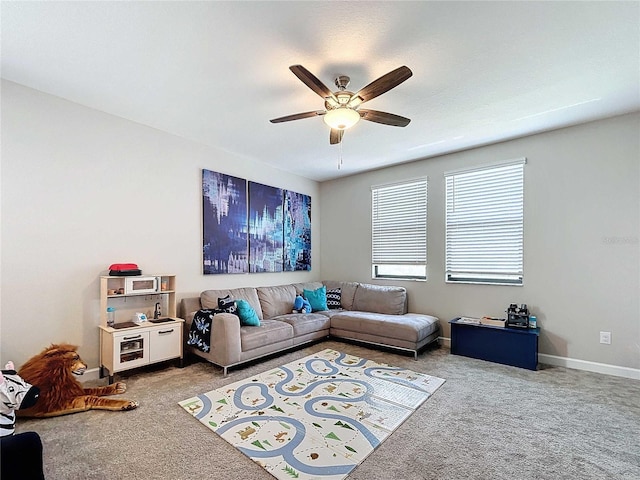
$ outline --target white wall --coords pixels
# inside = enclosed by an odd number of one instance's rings
[[[429,280],[425,282],[395,282],[408,287],[411,310],[436,314],[442,320],[444,337],[450,336],[447,321],[457,315],[501,315],[509,302],[528,303],[537,314],[542,331],[539,351],[551,355],[640,369],[640,248],[639,141],[640,115],[633,114],[323,183],[318,183],[11,83],[2,81],[2,96],[0,364],[12,359],[19,365],[50,343],[65,341],[81,345],[80,352],[92,368],[98,366],[98,278],[112,262],[136,262],[147,273],[176,273],[180,297],[195,295],[207,288],[276,284],[325,278],[370,281],[370,185],[429,175]],[[202,167],[311,195],[313,199],[313,272],[247,275],[201,275],[202,236],[200,184]],[[443,282],[444,229],[444,171],[524,156],[529,160],[525,169],[525,287],[449,285]],[[599,345],[597,338],[600,330],[612,331],[612,346]]]
[[[449,320],[457,316],[502,316],[509,303],[527,303],[536,314],[541,328],[540,353],[636,369],[640,368],[640,257],[639,253],[640,215],[640,114],[631,114],[453,154],[418,161],[321,184],[321,253],[323,278],[371,282],[371,240],[370,186],[428,175],[428,282],[372,282],[400,284],[408,288],[411,311],[435,314],[441,319],[444,337],[449,337]],[[444,284],[444,172],[451,170],[526,156],[525,179],[525,202],[524,287]],[[612,345],[599,345],[599,331],[611,331]]]
[[[146,273],[173,273],[177,275],[179,298],[199,294],[203,289],[257,285],[270,285],[319,279],[319,187],[317,183],[279,170],[97,111],[10,82],[2,81],[2,216],[0,342],[0,363],[12,360],[19,365],[51,343],[64,341],[81,346],[79,352],[91,367],[98,367],[99,275],[106,274],[110,263],[135,262]],[[241,275],[202,275],[202,237],[201,172],[204,168],[311,195],[312,199],[312,272]]]

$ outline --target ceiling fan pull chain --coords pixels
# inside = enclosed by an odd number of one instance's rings
[[[338,170],[342,170],[341,169],[343,162],[343,142],[340,142],[340,149],[338,165]]]

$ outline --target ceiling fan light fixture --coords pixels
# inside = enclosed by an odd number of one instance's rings
[[[293,74],[315,93],[323,99],[325,109],[284,116],[269,121],[273,123],[278,123],[307,118],[322,116],[324,121],[331,129],[329,137],[330,145],[341,144],[345,130],[353,126],[362,118],[367,121],[398,127],[405,127],[410,123],[410,119],[389,113],[367,109],[360,109],[360,105],[373,99],[396,87],[411,77],[412,73],[408,67],[402,66],[380,77],[354,93],[346,89],[350,82],[350,77],[341,74],[334,80],[338,91],[333,92],[313,74],[300,64],[288,67]]]
[[[324,122],[333,129],[342,130],[348,129],[357,123],[360,119],[360,114],[355,110],[349,107],[343,106],[328,111],[323,117]]]

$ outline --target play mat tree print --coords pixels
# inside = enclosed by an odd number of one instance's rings
[[[277,479],[343,479],[397,428],[444,383],[444,379],[386,365],[328,349],[269,371],[183,401],[179,403],[185,410],[261,466]]]

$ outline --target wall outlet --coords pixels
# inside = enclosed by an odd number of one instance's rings
[[[611,332],[607,332],[601,331],[600,334],[600,343],[603,344],[611,344]]]

